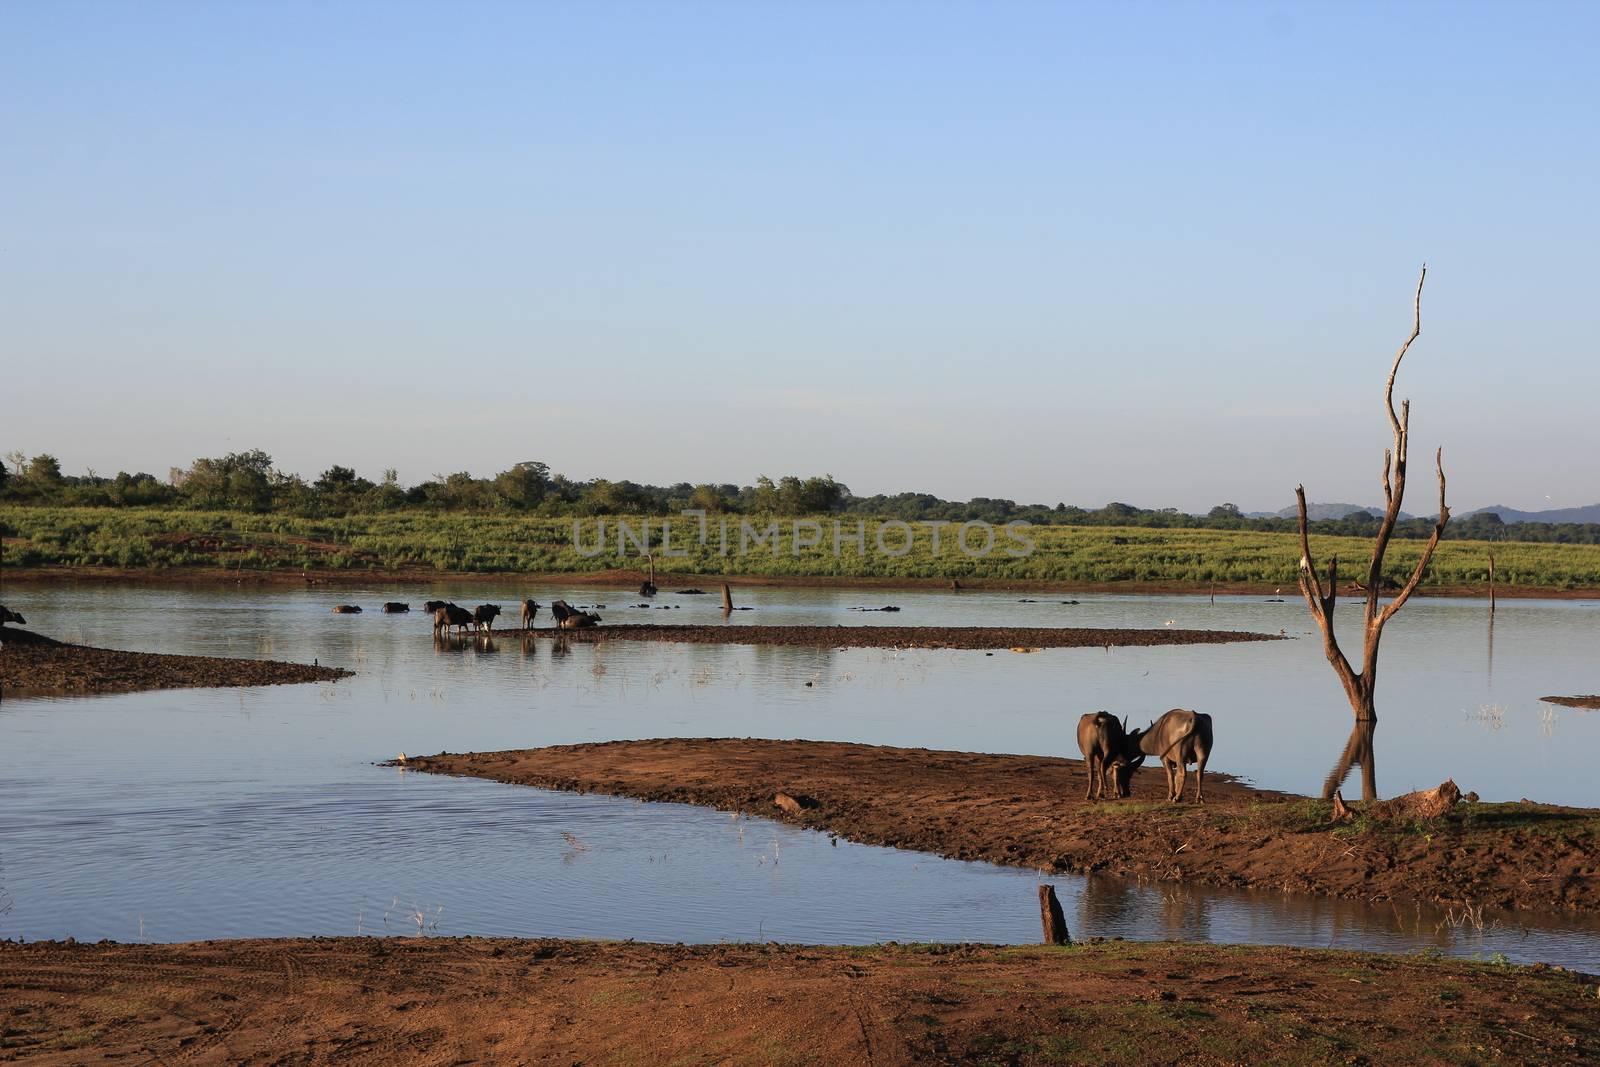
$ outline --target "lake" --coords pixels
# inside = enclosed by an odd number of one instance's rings
[[[602,605],[607,622],[713,622],[722,618],[717,597],[664,594],[647,610],[628,589],[445,582],[402,590],[8,584],[5,602],[51,636],[113,648],[303,660],[351,667],[358,677],[331,684],[234,690],[183,690],[72,699],[4,699],[0,715],[0,936],[167,941],[214,937],[404,932],[855,943],[889,939],[1025,942],[1037,939],[1036,873],[837,842],[812,831],[695,808],[566,794],[375,767],[391,756],[659,736],[767,736],[1075,756],[1075,717],[1103,707],[1140,724],[1173,706],[1209,711],[1217,722],[1212,767],[1272,788],[1314,793],[1343,746],[1352,721],[1303,603],[1292,599],[1077,595],[919,592],[740,588],[738,623],[1152,626],[1283,631],[1297,640],[1234,645],[998,652],[575,643],[562,655],[550,641],[434,644],[424,615],[379,615],[382,600],[440,598],[513,607],[523,596]],[[1502,600],[1490,642],[1485,603],[1467,600],[1414,600],[1387,628],[1379,693],[1378,785],[1385,796],[1453,779],[1485,798],[1600,805],[1587,763],[1600,739],[1600,715],[1539,703],[1539,696],[1600,690],[1600,602]],[[1454,952],[1600,967],[1600,921],[1556,916],[1486,916],[1486,922],[1435,910],[1055,876],[1075,936],[1159,937]],[[364,615],[333,616],[332,603],[364,603]],[[1359,604],[1341,612],[1346,632],[1359,632]],[[850,608],[899,605],[890,616]]]

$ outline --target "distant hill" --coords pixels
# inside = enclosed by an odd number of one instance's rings
[[[1356,512],[1365,512],[1381,517],[1384,509],[1376,507],[1367,507],[1344,503],[1308,503],[1307,509],[1308,517],[1311,521],[1326,520],[1338,520]],[[1294,519],[1298,518],[1298,506],[1290,506],[1274,512],[1248,512],[1248,518],[1277,518]],[[1407,519],[1413,517],[1402,511],[1401,518]]]
[[[1600,523],[1600,503],[1592,505],[1530,512],[1499,505],[1480,508],[1466,514],[1463,518],[1478,514],[1495,513],[1507,524],[1523,522],[1552,524],[1561,523]]]
[[[1453,517],[1459,522],[1475,515],[1494,513],[1506,524],[1519,523],[1561,524],[1566,523],[1600,523],[1600,503],[1588,506],[1536,511],[1524,511],[1500,505],[1495,505],[1457,514]],[[1340,520],[1353,513],[1365,511],[1375,516],[1382,516],[1382,509],[1345,503],[1309,503],[1307,516],[1312,520]],[[1298,515],[1297,506],[1289,506],[1274,512],[1248,512],[1245,517],[1295,519]],[[1401,511],[1401,520],[1414,518],[1411,514]]]

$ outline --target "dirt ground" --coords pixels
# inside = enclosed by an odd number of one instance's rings
[[[221,567],[143,568],[42,566],[34,567],[7,566],[3,570],[8,583],[106,582],[131,584],[316,585],[340,586],[413,585],[431,587],[446,583],[498,584],[545,583],[608,587],[636,591],[646,573],[625,568],[582,573],[446,572],[431,569],[307,570],[295,569],[244,571]],[[1056,581],[961,578],[963,591],[1114,594],[1197,594],[1278,596],[1283,582],[1172,582],[1138,581],[1099,583]],[[950,590],[949,578],[725,575],[658,573],[656,580],[664,598],[683,588],[700,588],[713,595],[724,581],[732,587],[770,587],[878,590]],[[1499,598],[1592,599],[1600,596],[1600,588],[1561,589],[1500,584],[1495,588]],[[1485,597],[1485,586],[1440,586],[1419,588],[1416,597]]]
[[[1588,710],[1600,710],[1600,695],[1583,695],[1579,696],[1548,696],[1541,698],[1544,702],[1570,707]]]
[[[858,949],[757,945],[680,946],[562,941],[350,938],[151,945],[0,944],[0,1061],[62,1066],[118,1062],[160,1064],[797,1064],[1298,1063],[1302,1064],[1591,1063],[1600,1052],[1600,1004],[1593,979],[1573,972],[1436,959],[1274,948],[1115,942],[1075,947],[879,946]]]
[[[894,626],[721,625],[619,624],[604,622],[595,628],[563,631],[552,628],[496,629],[493,636],[509,640],[526,637],[555,638],[592,643],[617,640],[713,644],[775,645],[827,648],[856,647],[990,650],[1232,643],[1283,639],[1278,635],[1246,632],[1152,628]]]
[[[511,751],[411,757],[407,768],[550,788],[715,806],[808,826],[854,841],[1050,871],[1096,871],[1152,880],[1177,880],[1374,900],[1411,900],[1494,908],[1600,911],[1600,811],[1535,804],[1461,804],[1454,814],[1427,824],[1332,823],[1326,802],[1251,788],[1208,771],[1204,804],[1167,804],[1164,772],[1146,767],[1135,774],[1131,800],[1089,803],[1083,762],[1055,757],[951,752],[826,742],[743,739],[653,739]],[[801,801],[797,811],[780,810],[773,801],[780,790]]]
[[[173,688],[257,686],[335,680],[353,674],[345,669],[274,661],[130,652],[63,643],[33,632],[7,626],[0,652],[0,696],[81,695]]]

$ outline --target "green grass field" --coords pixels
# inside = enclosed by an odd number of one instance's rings
[[[313,569],[373,570],[424,569],[445,572],[575,573],[643,565],[633,539],[619,552],[616,517],[606,517],[604,551],[587,557],[575,547],[573,520],[467,513],[394,512],[320,520],[244,513],[132,508],[12,507],[0,508],[5,568],[48,566],[146,568],[219,567],[244,570]],[[858,520],[841,521],[841,550],[835,554],[834,520],[828,516],[801,530],[801,541],[814,532],[819,543],[795,548],[794,519],[727,519],[726,552],[719,517],[711,516],[704,545],[695,519],[673,519],[671,546],[661,546],[661,518],[648,520],[658,569],[664,572],[714,575],[911,578],[980,578],[1095,583],[1272,583],[1292,587],[1300,549],[1295,535],[1187,529],[1032,527],[1030,555],[1000,527],[992,551],[980,559],[962,553],[954,524],[942,527],[937,553],[930,523],[910,523],[911,549],[900,556],[878,550],[881,522],[869,519],[864,526],[865,553],[854,544]],[[1447,540],[1441,545],[1427,579],[1428,585],[1483,585],[1488,553],[1494,551],[1501,584],[1552,589],[1600,588],[1600,546]],[[1358,538],[1314,537],[1312,550],[1322,559],[1337,551],[1344,580],[1356,576],[1370,552],[1370,542]],[[1398,579],[1408,573],[1423,547],[1420,541],[1393,541],[1387,572]],[[904,524],[889,524],[882,531],[887,548],[896,552],[907,538]],[[740,533],[744,520],[758,533],[777,523],[777,537],[758,544]],[[594,549],[597,518],[582,520],[582,545]],[[974,529],[968,547],[982,548],[986,537]],[[637,540],[645,519],[625,519]]]

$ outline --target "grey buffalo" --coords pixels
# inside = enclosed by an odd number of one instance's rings
[[[1184,709],[1173,709],[1162,716],[1144,731],[1138,742],[1142,751],[1161,760],[1168,777],[1168,801],[1181,801],[1189,762],[1197,764],[1196,803],[1203,803],[1203,774],[1212,746],[1212,720],[1211,715]]]
[[[1077,731],[1080,750],[1084,757],[1088,779],[1086,800],[1104,799],[1106,778],[1112,778],[1112,793],[1114,797],[1129,797],[1132,771],[1144,762],[1145,754],[1140,747],[1141,730],[1127,731],[1125,718],[1122,723],[1105,711],[1081,715]]]

